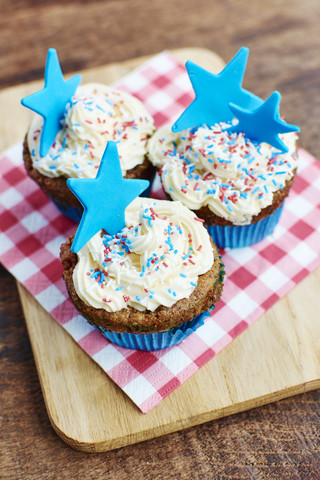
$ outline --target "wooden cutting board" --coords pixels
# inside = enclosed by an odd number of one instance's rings
[[[48,414],[53,427],[57,433],[67,444],[76,449],[88,452],[105,451],[131,444],[235,413],[316,388],[320,387],[320,318],[320,268],[297,286],[204,367],[147,414],[143,414],[132,402],[81,349],[56,321],[51,318],[27,291],[18,283],[18,288]],[[42,87],[43,81],[6,89],[0,93],[0,106],[2,111],[10,112],[1,128],[0,151],[23,138],[32,114],[19,106],[20,98]],[[83,72],[84,82],[96,80],[110,84],[148,59],[144,57]],[[220,71],[223,65],[222,60],[212,52],[201,49],[181,49],[172,52],[181,62],[190,59],[213,71]]]

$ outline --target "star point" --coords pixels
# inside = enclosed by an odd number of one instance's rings
[[[127,206],[149,186],[149,181],[141,179],[124,179],[122,175],[116,143],[112,141],[109,141],[104,152],[96,178],[92,179],[69,178],[66,183],[70,189],[80,201],[84,208],[83,214],[72,245],[71,250],[76,253],[100,230],[103,229],[110,235],[114,235],[124,228],[125,224],[125,210]]]
[[[63,117],[66,105],[71,99],[80,83],[81,79],[81,75],[76,75],[68,80],[64,80],[56,50],[52,48],[48,49],[44,78],[44,85],[43,89],[26,97],[21,100],[22,105],[34,111],[43,117],[43,124],[40,141],[40,156],[43,157],[47,154],[57,134],[61,128],[60,121]]]
[[[234,103],[242,106],[246,108],[256,108],[262,103],[261,99],[242,87],[242,83],[245,71],[249,50],[243,46],[228,64],[224,68],[219,74],[214,74],[210,72],[190,61],[186,62],[186,68],[193,88],[195,93],[195,98],[192,102],[181,115],[172,127],[172,132],[178,132],[190,128],[197,127],[203,124],[210,126],[218,123],[232,120],[233,114],[230,108],[230,103]]]

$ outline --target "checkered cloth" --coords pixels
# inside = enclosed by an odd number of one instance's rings
[[[300,165],[298,174],[284,209],[280,222],[271,236],[255,246],[222,252],[227,274],[222,299],[204,325],[181,344],[166,350],[151,353],[124,349],[112,344],[104,338],[78,314],[68,297],[62,276],[62,268],[59,258],[60,245],[68,235],[74,233],[76,225],[61,214],[32,180],[27,177],[22,164],[22,145],[18,144],[5,152],[0,160],[0,257],[3,264],[34,296],[37,300],[65,329],[133,401],[144,412],[148,412],[183,382],[211,359],[260,316],[320,264],[320,172],[319,163],[305,151],[299,150]],[[155,57],[118,83],[118,87],[137,96],[153,115],[158,126],[168,121],[173,122],[192,99],[191,86],[184,68],[167,52]],[[153,187],[153,194],[159,196],[159,184]]]

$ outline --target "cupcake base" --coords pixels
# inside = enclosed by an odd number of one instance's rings
[[[130,349],[146,351],[155,351],[171,347],[182,342],[201,326],[204,324],[204,320],[208,317],[213,310],[215,306],[212,306],[209,310],[197,316],[192,320],[184,323],[178,327],[176,327],[164,332],[159,332],[147,334],[117,333],[109,331],[101,327],[96,327],[102,335],[113,343],[125,348]]]
[[[222,248],[238,248],[250,246],[261,241],[273,232],[280,218],[283,209],[284,201],[281,206],[270,215],[259,221],[250,225],[238,226],[234,226],[206,225],[208,231],[216,245]]]

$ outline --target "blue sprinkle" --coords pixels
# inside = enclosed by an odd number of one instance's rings
[[[182,273],[180,273],[180,276],[184,278],[186,278],[186,275]]]
[[[165,243],[167,243],[169,247],[170,252],[172,249],[173,251],[173,246],[171,241],[169,237],[168,239],[165,240]]]
[[[194,282],[190,282],[191,285],[195,287],[198,285]]]

